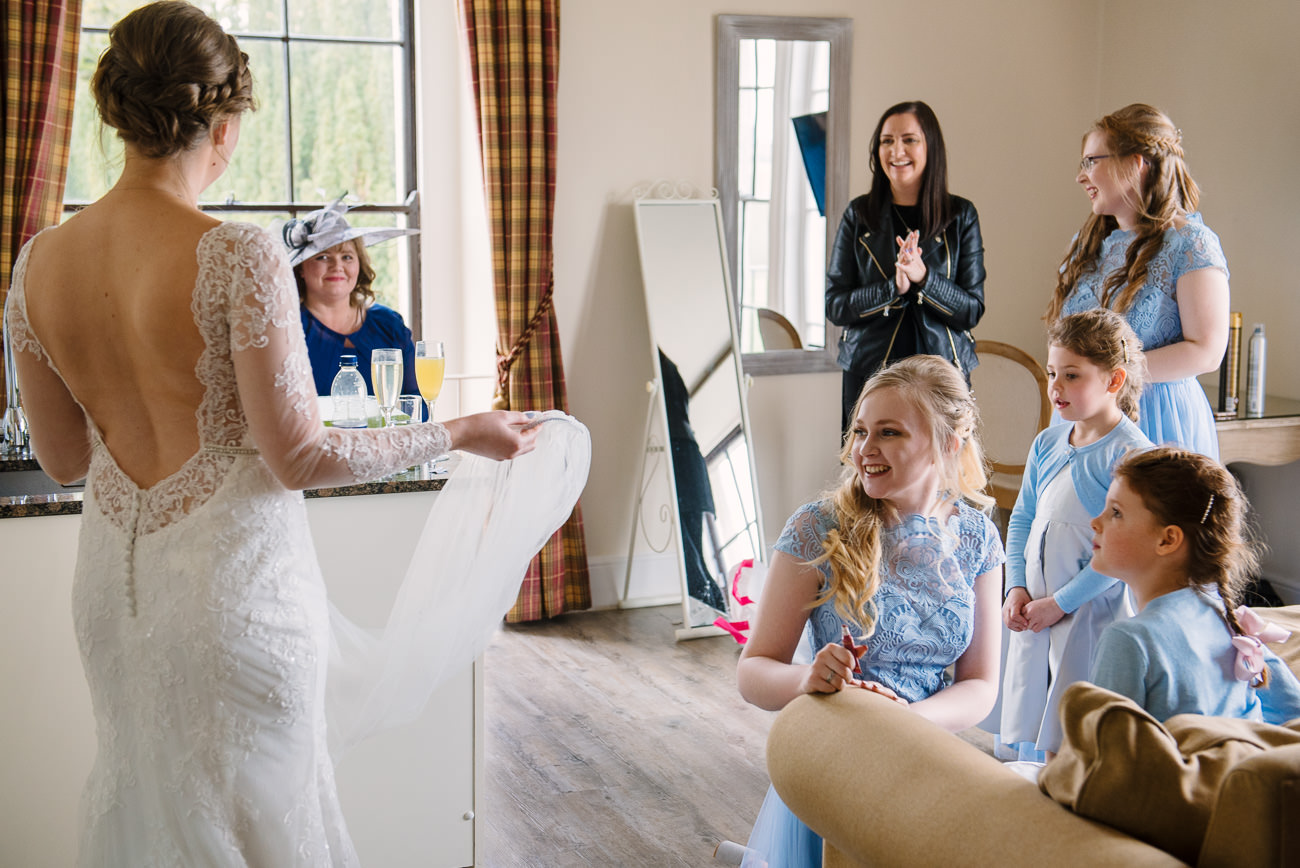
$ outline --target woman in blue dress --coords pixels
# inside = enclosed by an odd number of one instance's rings
[[[1181,132],[1159,109],[1135,103],[1098,120],[1084,138],[1078,181],[1091,201],[1092,212],[1066,253],[1046,318],[1050,326],[1058,318],[1102,306],[1123,314],[1143,342],[1151,376],[1140,400],[1140,428],[1154,444],[1173,443],[1217,459],[1218,446],[1212,410],[1196,376],[1219,368],[1227,343],[1229,311],[1229,273],[1220,242],[1198,214],[1199,189],[1185,166]]]
[[[306,339],[317,395],[328,395],[343,354],[357,355],[359,370],[371,395],[375,394],[371,376],[371,352],[380,348],[400,348],[404,359],[402,394],[419,394],[414,367],[414,344],[412,334],[397,311],[376,302],[372,286],[376,276],[365,247],[387,239],[413,233],[419,230],[352,227],[343,216],[347,209],[340,199],[322,209],[285,224],[283,233],[299,294],[301,323]]]
[[[981,510],[992,502],[982,491],[986,481],[982,451],[975,432],[976,408],[959,370],[936,355],[909,356],[877,373],[866,384],[855,409],[852,428],[840,457],[846,468],[839,486],[793,513],[777,543],[752,632],[738,665],[738,684],[747,702],[775,711],[802,694],[868,689],[953,732],[975,725],[989,713],[996,699],[1000,648],[999,619],[1004,553],[996,527]],[[821,866],[821,841],[770,790],[750,838],[746,865]],[[806,654],[795,655],[806,629],[812,642]],[[841,642],[845,627],[855,639],[853,653]]]

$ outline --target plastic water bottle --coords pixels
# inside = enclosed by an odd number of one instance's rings
[[[350,354],[340,356],[340,368],[331,385],[331,395],[333,407],[333,423],[334,427],[357,428],[367,427],[366,408],[367,391],[364,380],[357,367],[357,356]]]
[[[1249,342],[1248,353],[1247,398],[1246,417],[1263,417],[1265,404],[1266,350],[1265,325],[1257,322]]]

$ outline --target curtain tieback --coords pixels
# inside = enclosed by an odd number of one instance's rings
[[[553,267],[550,271],[547,288],[539,301],[537,309],[508,352],[502,353],[499,346],[497,352],[497,381],[493,405],[493,409],[510,409],[509,404],[508,382],[511,367],[526,348],[539,326],[543,318],[551,308],[554,288]]]

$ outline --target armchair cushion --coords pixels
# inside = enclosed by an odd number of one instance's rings
[[[1083,681],[1068,687],[1060,704],[1065,736],[1059,754],[1042,769],[1038,783],[1044,792],[1079,815],[1097,820],[1156,846],[1189,863],[1196,864],[1221,787],[1235,767],[1270,749],[1295,745],[1300,752],[1300,720],[1284,727],[1251,721],[1180,714],[1162,724],[1128,698]],[[1239,845],[1250,850],[1254,842],[1242,839]],[[1241,864],[1257,864],[1251,859],[1243,859]]]

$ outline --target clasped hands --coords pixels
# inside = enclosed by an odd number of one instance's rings
[[[919,245],[919,231],[912,229],[905,238],[896,238],[899,250],[895,265],[895,281],[898,296],[905,295],[914,284],[919,284],[925,280],[927,270],[923,261]]]
[[[908,705],[907,700],[900,697],[893,691],[879,682],[860,680],[854,677],[853,669],[855,661],[867,652],[867,645],[855,645],[852,654],[841,644],[832,643],[824,646],[817,654],[804,677],[803,693],[835,693],[847,687],[856,687],[869,690],[903,705]]]
[[[1029,630],[1036,633],[1055,624],[1064,617],[1065,612],[1050,594],[1037,600],[1032,599],[1024,587],[1014,587],[1008,591],[1002,610],[1003,621],[1007,628],[1015,632]]]

